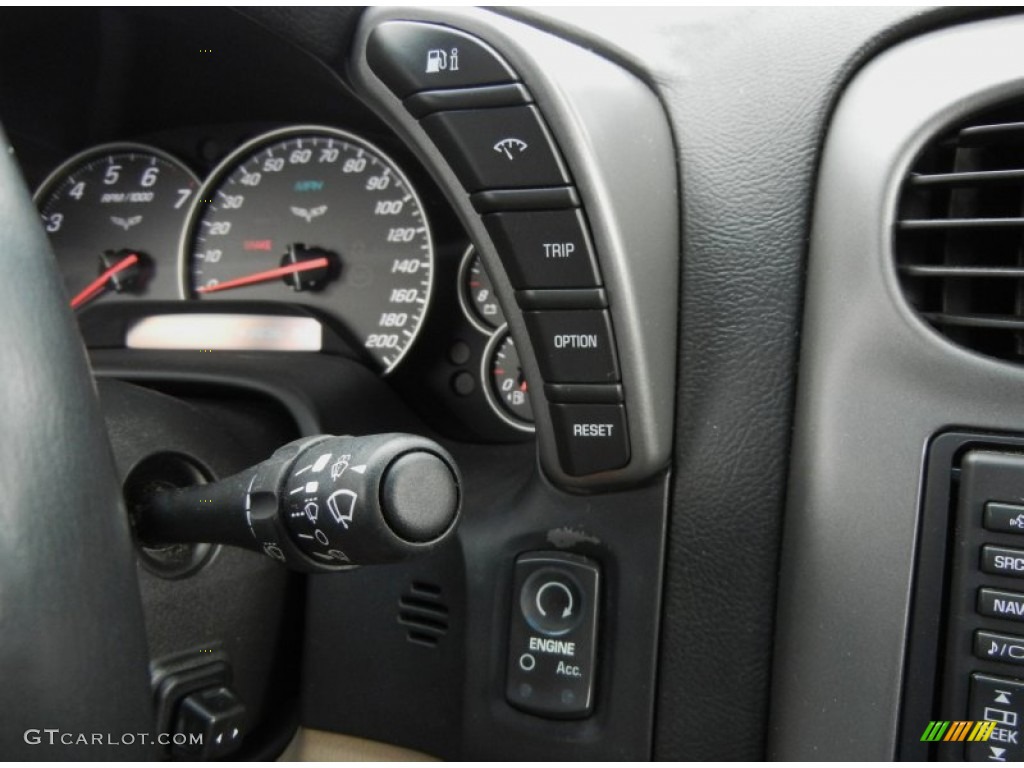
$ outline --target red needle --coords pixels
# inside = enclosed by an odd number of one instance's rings
[[[106,270],[73,298],[70,303],[71,308],[75,309],[98,295],[106,288],[110,278],[127,268],[139,263],[139,258],[137,254],[130,254]]]
[[[327,257],[322,257],[316,259],[308,260],[230,280],[213,285],[204,286],[196,289],[197,293],[206,293],[220,291],[271,280],[292,274],[315,269],[328,267],[329,261]]]

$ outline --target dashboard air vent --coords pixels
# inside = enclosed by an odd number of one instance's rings
[[[436,647],[440,639],[447,634],[449,626],[448,618],[449,612],[441,597],[441,590],[438,586],[422,582],[413,582],[409,589],[399,598],[398,622],[406,627],[409,642],[430,647]]]
[[[895,252],[900,282],[909,301],[932,326],[957,343],[993,357],[1024,363],[1024,103],[974,116],[935,138],[917,159],[903,185],[895,234]]]

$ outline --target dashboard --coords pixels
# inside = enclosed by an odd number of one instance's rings
[[[236,66],[252,47],[266,44],[253,29],[244,40],[229,40],[216,55],[183,47],[198,33],[169,14],[170,32],[149,36],[150,16],[129,14],[128,47],[153,39],[145,55],[177,64],[147,71],[177,80],[116,85],[150,92],[157,107],[142,107],[139,127],[84,137],[55,137],[28,129],[19,142],[19,154],[64,275],[68,295],[90,345],[150,349],[333,351],[365,361],[372,370],[391,377],[427,417],[454,435],[500,441],[520,440],[533,430],[522,375],[496,299],[489,297],[488,276],[436,184],[407,149],[314,62],[288,56],[269,78],[258,73],[239,90]],[[292,265],[329,259],[322,272],[295,271],[290,285],[280,276],[213,292],[212,285],[281,268],[288,247]],[[294,97],[283,93],[297,79],[307,84],[306,101],[298,111],[286,106]],[[89,285],[137,251],[139,260],[104,278],[108,287],[90,292]],[[75,38],[73,13],[47,33]],[[231,240],[231,248],[207,246],[207,237]],[[301,174],[308,162],[321,164],[319,174]],[[75,70],[84,64],[70,56],[63,66]],[[113,107],[98,101],[89,108],[101,112]],[[263,103],[282,117],[268,120]],[[194,93],[198,76],[207,94]],[[250,195],[225,195],[236,186]],[[66,78],[67,71],[38,75]],[[173,95],[193,91],[187,102]],[[201,312],[191,302],[206,300]]]
[[[27,192],[10,191],[46,235],[40,266],[60,275],[48,288],[0,294],[11,305],[9,370],[77,355],[34,335],[62,322],[83,341],[97,396],[71,374],[50,375],[46,386],[15,376],[1,419],[31,442],[56,430],[23,414],[94,414],[67,472],[109,477],[115,500],[85,502],[56,539],[30,532],[9,537],[41,569],[58,611],[39,613],[40,577],[12,575],[0,667],[35,697],[23,710],[5,697],[0,743],[29,759],[45,750],[26,735],[51,726],[70,733],[207,733],[201,750],[164,743],[48,744],[56,758],[315,759],[434,756],[444,759],[932,759],[1019,760],[1024,554],[1015,536],[1024,516],[1019,192],[1024,118],[1019,16],[972,9],[116,8],[3,10],[0,28],[0,121]],[[460,524],[438,548],[352,569],[344,552],[329,548],[325,574],[288,572],[275,546],[249,551],[210,539],[174,544],[147,539],[142,521],[153,489],[224,483],[294,441],[328,433],[372,440],[398,432],[417,436],[455,464]],[[61,452],[2,452],[21,508],[62,509],[50,468]],[[325,453],[302,470],[323,478],[366,473],[367,460]],[[319,539],[317,481],[304,482],[306,533]],[[122,642],[123,660],[104,660],[95,618]],[[79,719],[55,703],[75,689],[96,706]],[[427,509],[439,487],[427,480],[404,491]],[[11,526],[54,526],[43,512],[11,516]],[[27,663],[22,648],[39,646],[46,657]],[[969,741],[959,722],[982,724]],[[70,543],[82,557],[53,556]]]

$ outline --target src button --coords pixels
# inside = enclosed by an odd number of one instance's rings
[[[982,572],[1019,578],[1024,578],[1024,550],[985,545],[982,547],[981,560]]]

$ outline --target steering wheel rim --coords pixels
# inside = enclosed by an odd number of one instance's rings
[[[0,687],[0,752],[8,759],[142,759],[156,756],[145,630],[132,543],[114,465],[85,351],[66,299],[54,259],[5,134],[0,127],[0,261],[8,278],[0,281],[0,317],[8,334],[0,348],[0,426],[0,488],[6,496],[0,506],[0,668],[4,685]]]

